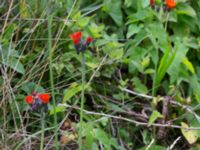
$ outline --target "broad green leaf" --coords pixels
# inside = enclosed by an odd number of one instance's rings
[[[77,84],[78,83],[73,83],[64,93],[63,103],[67,101],[68,100],[81,91],[82,86]]]
[[[152,23],[148,25],[148,29],[147,27],[146,30],[148,34],[148,36],[152,42],[155,48],[159,48],[158,47],[164,52],[168,50],[169,49],[168,36],[164,28],[163,24],[156,22],[157,23]]]
[[[134,90],[137,92],[145,94],[148,93],[148,90],[146,86],[141,82],[139,78],[136,77],[132,79],[134,87]]]
[[[111,59],[118,60],[122,58],[124,54],[124,51],[122,47],[123,45],[117,42],[111,42],[107,43],[106,47],[103,49],[105,53],[107,53]]]
[[[8,24],[3,33],[2,37],[2,41],[1,42],[7,46],[8,44],[9,46],[10,41],[12,38],[13,34],[16,29],[17,26],[13,23],[12,24]],[[2,47],[4,47],[3,45]]]
[[[128,50],[125,57],[129,56],[128,62],[129,68],[129,72],[133,72],[137,70],[142,73],[143,73],[143,69],[140,62],[141,62],[141,58],[145,57],[145,55],[148,51],[145,49],[138,46],[136,47],[130,47],[130,49],[128,49]]]
[[[163,118],[163,114],[162,116],[158,111],[153,111],[151,115],[149,120],[148,125],[152,125],[156,120],[156,119],[161,118]]]
[[[11,58],[13,59],[9,59],[7,62],[3,62],[3,64],[11,68],[17,72],[23,74],[25,73],[25,70],[23,65],[18,59],[14,58]]]
[[[118,26],[121,26],[123,23],[123,17],[122,19],[123,14],[122,16],[121,6],[122,2],[121,4],[121,0],[116,0],[118,1],[114,0],[104,0],[104,10],[108,13]]]
[[[149,56],[145,57],[144,57],[141,62],[141,65],[143,69],[144,69],[149,66],[150,62],[150,60]]]
[[[92,24],[88,27],[90,32],[92,33],[93,38],[98,38],[102,37],[102,36],[101,32],[104,30],[104,25],[102,24],[98,25],[94,23],[90,23]]]
[[[200,105],[200,91],[199,93],[200,89],[200,86],[199,77],[195,74],[191,76],[189,76],[189,82],[191,87],[193,91],[193,93],[195,97],[195,98],[198,102]]]
[[[129,23],[134,23],[140,21],[144,21],[144,20],[153,16],[153,13],[151,9],[150,8],[148,9],[143,9],[138,11],[132,15],[129,16],[128,24]]]
[[[142,25],[139,26],[135,24],[132,24],[128,26],[128,31],[126,37],[129,38],[140,31],[142,27]]]
[[[124,112],[124,109],[123,109],[117,105],[115,104],[109,103],[108,105],[110,109],[116,112]]]
[[[90,18],[89,17],[86,17],[79,19],[77,22],[79,26],[83,28],[84,27],[88,25],[90,20]]]
[[[141,0],[142,6],[144,8],[148,6],[149,6],[149,0]]]
[[[34,91],[38,93],[44,93],[45,91],[45,89],[39,85],[38,85],[34,82],[27,82],[23,84],[22,84],[21,88],[25,93],[26,91],[27,96],[28,95],[30,94]]]
[[[93,130],[94,134],[94,137],[101,142],[104,146],[106,150],[110,150],[111,148],[110,140],[107,133],[102,130],[98,128]]]
[[[91,62],[86,62],[86,65],[91,68],[94,69],[98,67],[98,64]]]
[[[121,150],[127,150],[123,147],[125,146],[120,146],[118,143],[117,139],[115,138],[111,138],[110,140],[110,144],[114,147],[116,148],[114,149]]]
[[[88,150],[92,148],[92,145],[94,140],[93,125],[91,123],[87,123],[85,126],[85,133],[86,139],[85,140],[86,144],[85,145]]]
[[[92,146],[91,150],[99,150],[99,145],[97,143],[93,143]]]
[[[115,50],[109,54],[110,58],[114,59],[118,60],[116,59],[121,59],[123,56],[124,52],[123,48],[120,48]]]
[[[125,0],[124,3],[125,6],[130,7],[132,4],[132,0]]]
[[[193,144],[196,143],[196,142],[198,138],[194,133],[196,131],[192,130],[188,130],[183,128],[189,128],[189,127],[186,123],[182,122],[181,125],[182,129],[181,127],[181,131],[184,136],[188,142],[189,144]]]
[[[185,57],[182,61],[182,62],[189,71],[193,74],[195,73],[195,70],[192,63],[189,61],[187,57]]]
[[[175,45],[174,49],[176,49],[176,53],[175,57],[173,61],[169,67],[170,68],[166,71],[169,73],[170,77],[170,82],[172,83],[176,81],[177,80],[181,67],[180,69],[181,64],[180,66],[182,60],[185,58],[187,53],[189,49],[185,46],[179,38],[174,40]],[[177,71],[174,71],[175,70]]]
[[[192,7],[187,4],[183,4],[179,5],[179,6],[177,10],[177,13],[180,14],[189,15],[187,16],[195,17],[196,16],[196,12],[195,11]]]
[[[66,108],[65,106],[56,106],[55,109],[55,113],[63,112]],[[53,106],[51,110],[50,108],[50,113],[48,114],[53,115],[54,114],[54,110]]]
[[[144,72],[144,74],[151,74],[155,73],[155,70],[153,69],[146,69]]]

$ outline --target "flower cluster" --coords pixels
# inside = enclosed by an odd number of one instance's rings
[[[176,4],[174,0],[166,0],[166,5],[168,9],[172,9],[176,7]]]
[[[70,37],[73,41],[75,48],[78,54],[81,52],[84,52],[92,41],[93,41],[92,37],[88,37],[85,42],[83,39],[82,41],[82,32],[78,31],[80,32],[76,32],[70,35]]]
[[[41,108],[49,109],[48,108],[46,104],[48,104],[50,99],[50,95],[47,93],[40,93],[32,92],[32,93],[31,95],[27,95],[25,98],[25,102],[31,106],[30,109],[32,111],[37,110]]]
[[[176,7],[176,4],[175,0],[166,0],[165,3],[166,8],[169,10],[170,10]],[[150,1],[150,5],[153,9],[155,5],[155,4],[159,4],[162,2],[159,0],[150,0],[149,3]]]

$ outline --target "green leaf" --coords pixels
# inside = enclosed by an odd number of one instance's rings
[[[155,73],[155,70],[153,69],[146,69],[144,72],[144,74],[151,74]]]
[[[158,47],[164,52],[168,50],[167,49],[169,48],[168,40],[168,36],[164,28],[163,24],[162,24],[158,22],[154,22],[156,23],[152,23],[148,25],[148,29],[147,27],[146,30],[150,39],[152,42],[155,48],[159,48]]]
[[[86,65],[91,68],[94,69],[98,67],[98,64],[91,62],[86,62]]]
[[[53,106],[51,110],[50,108],[50,113],[48,114],[53,115],[54,113],[54,111],[55,113],[62,112],[67,108],[64,106],[56,106],[55,109],[55,111],[54,110]]]
[[[132,4],[132,0],[125,0],[124,3],[125,6],[130,7]]]
[[[76,94],[81,91],[82,86],[77,84],[78,83],[73,83],[64,93],[63,103],[70,99],[71,98]]]
[[[134,23],[140,21],[144,21],[145,19],[150,18],[153,16],[153,13],[151,9],[143,9],[138,11],[132,15],[129,16],[128,24],[129,23]]]
[[[134,89],[135,91],[140,93],[147,94],[148,92],[148,90],[146,86],[141,82],[139,78],[136,77],[132,79],[134,87]]]
[[[11,68],[17,72],[23,74],[25,73],[25,70],[23,64],[21,63],[20,62],[18,59],[14,58],[10,59],[8,60],[10,61],[3,62],[3,64]]]
[[[104,0],[104,10],[108,13],[118,26],[120,26],[124,23],[123,22],[121,7],[121,0],[116,0],[118,1],[114,0]]]
[[[129,38],[140,31],[141,30],[143,26],[141,25],[139,26],[135,24],[132,24],[128,26],[128,31],[126,37]]]
[[[84,27],[88,25],[90,20],[90,18],[89,17],[86,17],[79,19],[77,22],[79,26],[83,28]]]
[[[3,44],[8,45],[9,45],[9,43],[12,38],[13,34],[16,29],[17,26],[16,25],[12,23],[13,24],[8,24],[7,28],[6,26],[4,33],[3,31],[2,40]],[[3,45],[2,47],[4,47]]]
[[[156,119],[161,118],[163,118],[163,114],[162,116],[158,111],[153,111],[153,112],[150,117],[148,124],[148,125],[152,125],[156,120]]]
[[[144,8],[148,6],[149,6],[149,0],[141,0],[142,6]]]
[[[196,15],[196,12],[195,11],[192,7],[187,4],[183,4],[182,2],[182,4],[178,6],[178,8],[176,12],[178,13],[176,14],[182,14],[187,15],[193,17],[197,16]]]
[[[38,93],[44,93],[45,91],[46,90],[42,87],[38,85],[34,82],[27,82],[23,84],[22,85],[21,89],[25,92],[26,92],[27,96],[28,95],[30,94],[34,91]]]
[[[150,62],[150,60],[149,56],[142,58],[141,65],[143,69],[144,69],[149,66]]]
[[[124,54],[124,52],[123,48],[121,48],[123,45],[117,42],[110,42],[108,43],[107,44],[105,48],[104,47],[104,52],[108,54],[111,59],[118,60],[122,58]]]
[[[174,49],[176,49],[176,53],[175,57],[173,61],[169,67],[170,68],[166,71],[169,73],[170,77],[170,82],[172,83],[176,81],[179,76],[178,76],[180,71],[180,67],[181,61],[185,58],[188,51],[188,49],[183,43],[180,39],[175,39],[177,40],[174,40],[175,45]]]
[[[189,71],[193,74],[195,73],[195,70],[192,63],[189,61],[187,57],[185,57],[182,61],[182,62]]]
[[[102,25],[98,25],[94,23],[91,23],[90,27],[89,25],[89,30],[92,34],[93,38],[98,38],[102,37],[102,34],[101,33],[104,29],[104,25],[100,24]]]
[[[110,140],[107,134],[107,133],[102,130],[97,128],[97,129],[92,130],[94,131],[94,137],[101,142],[104,146],[106,150],[110,150],[111,148]]]
[[[93,125],[91,123],[87,123],[85,126],[85,137],[86,135],[85,143],[86,141],[85,145],[88,150],[92,148],[92,146],[94,139],[94,135],[92,131],[93,131]]]
[[[191,87],[193,91],[193,93],[198,103],[200,104],[200,91],[199,93],[200,89],[199,77],[195,74],[191,76],[189,76],[189,82]]]

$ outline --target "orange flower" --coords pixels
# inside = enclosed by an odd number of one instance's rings
[[[154,0],[150,0],[150,6],[153,7],[155,3]]]
[[[25,97],[25,100],[27,104],[32,104],[34,101],[33,97],[30,95],[29,95]]]
[[[174,0],[166,0],[166,5],[168,9],[172,9],[176,7],[176,4]]]
[[[93,40],[93,38],[92,37],[88,37],[86,41],[88,44],[92,42]]]
[[[48,103],[50,99],[50,95],[46,93],[40,93],[42,94],[38,94],[38,97],[43,103],[47,104]]]
[[[82,36],[82,32],[78,31],[80,32],[76,32],[70,35],[70,37],[73,41],[74,44],[78,44],[80,41]]]

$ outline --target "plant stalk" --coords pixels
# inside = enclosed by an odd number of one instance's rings
[[[49,69],[50,77],[51,91],[53,103],[54,121],[54,126],[55,130],[54,128],[55,142],[54,140],[55,144],[55,149],[58,150],[58,137],[57,130],[58,126],[57,121],[56,106],[55,97],[55,93],[54,89],[55,89],[54,85],[53,70],[52,59],[53,61],[53,51],[54,51],[52,47],[52,36],[51,38],[52,34],[51,31],[52,25],[51,27],[52,23],[52,19],[53,17],[54,16],[50,15],[50,10],[48,10],[48,43],[49,59]]]
[[[44,132],[45,126],[45,114],[42,110],[41,121],[41,131],[42,129],[41,133],[41,137],[40,150],[43,150],[44,144],[44,136],[45,130]]]
[[[79,150],[82,150],[82,137],[83,121],[83,114],[84,116],[83,112],[84,106],[84,102],[85,86],[85,59],[84,52],[81,52],[82,59],[81,63],[82,63],[81,69],[82,77],[82,81],[81,96],[81,104],[80,115],[80,119],[79,134],[79,141],[78,139],[79,143]]]

